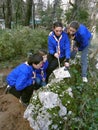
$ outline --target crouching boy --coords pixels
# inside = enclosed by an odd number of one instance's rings
[[[8,89],[7,87],[8,93],[14,94],[13,95],[18,98],[19,98],[22,103],[26,105],[28,105],[30,99],[32,95],[33,91],[35,87],[35,80],[36,76],[35,69],[38,69],[42,67],[43,61],[43,57],[38,54],[34,54],[29,56],[27,61],[26,62],[19,65],[9,73],[6,80],[8,85]]]

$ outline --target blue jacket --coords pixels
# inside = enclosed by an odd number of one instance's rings
[[[6,81],[8,82],[6,83],[12,87],[15,87],[16,89],[16,90],[20,91],[29,86],[33,84],[33,80],[35,80],[31,77],[33,77],[33,73],[34,71],[33,67],[24,63],[21,64],[11,71],[7,77]]]
[[[91,32],[86,28],[88,27],[86,27],[82,24],[81,23],[76,33],[75,34],[75,40],[79,45],[79,51],[82,51],[87,45],[88,47],[89,42],[90,44],[90,40],[92,37]]]
[[[59,43],[60,45],[60,58],[65,57],[67,59],[71,58],[70,57],[70,41],[67,34],[64,32],[62,32],[61,36],[62,34],[62,37]],[[55,55],[53,54],[57,52],[58,43],[55,39],[54,36],[55,36],[54,32],[51,32],[48,37],[48,50],[50,54]]]
[[[44,77],[46,80],[46,70],[48,66],[48,61],[46,61],[40,69],[36,69],[35,72],[36,70],[36,77],[40,78],[42,80]]]

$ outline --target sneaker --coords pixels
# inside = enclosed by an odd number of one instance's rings
[[[19,102],[24,106],[26,107],[30,104],[28,103],[23,102],[21,96],[19,100]]]
[[[82,77],[83,82],[87,83],[88,81],[87,77]]]

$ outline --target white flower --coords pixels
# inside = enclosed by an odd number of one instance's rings
[[[73,97],[72,88],[69,87],[66,91],[69,95],[69,96]]]
[[[98,69],[98,62],[96,65],[96,69]]]
[[[70,111],[69,110],[68,115],[71,115],[72,113],[72,111]]]

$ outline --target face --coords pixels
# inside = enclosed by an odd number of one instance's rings
[[[61,27],[56,27],[52,30],[54,31],[56,36],[60,36],[62,32],[63,28]]]
[[[40,69],[42,67],[43,63],[43,61],[42,61],[38,64],[33,64],[33,67],[36,69]]]
[[[76,29],[75,29],[71,27],[69,27],[68,31],[69,35],[74,35],[76,33]]]
[[[47,58],[47,55],[44,55],[43,58],[43,62],[46,62]]]

